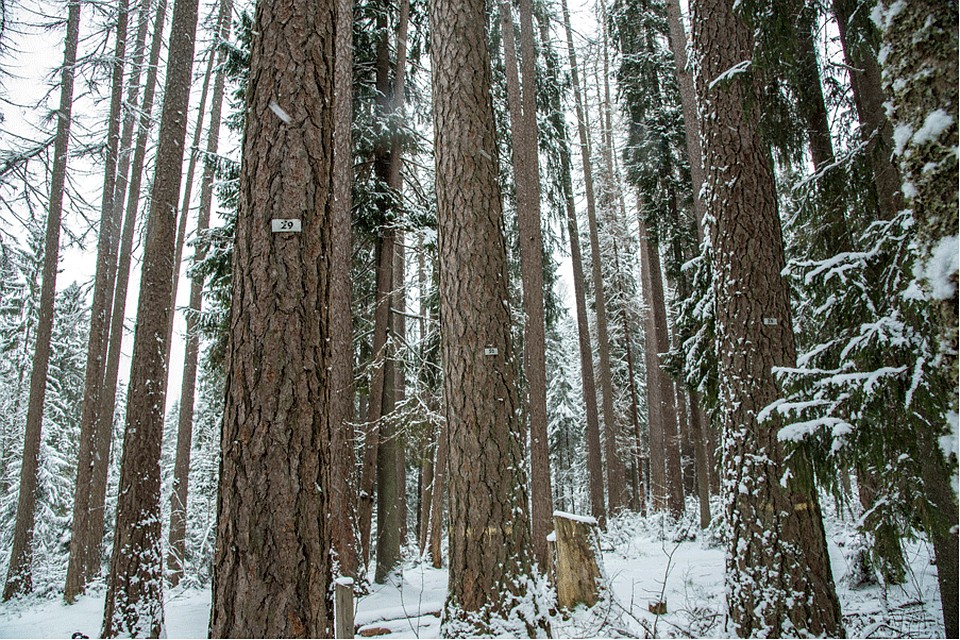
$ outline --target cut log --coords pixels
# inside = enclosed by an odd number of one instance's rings
[[[581,603],[591,607],[598,601],[602,584],[602,575],[597,521],[593,518],[555,511],[554,518],[556,537],[556,584],[558,605],[565,609],[571,609]]]

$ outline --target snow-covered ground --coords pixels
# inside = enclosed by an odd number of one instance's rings
[[[602,540],[605,570],[614,594],[589,611],[580,608],[570,616],[556,616],[551,623],[554,637],[722,637],[731,635],[724,625],[723,588],[724,550],[706,539],[694,540],[689,527],[667,529],[659,520],[628,517],[613,522]],[[844,552],[852,535],[848,527],[834,520],[828,527],[830,554],[849,637],[943,637],[935,569],[930,563],[930,550],[923,540],[906,543],[911,570],[905,585],[888,588],[885,597],[880,586],[852,589],[844,581],[848,566]],[[399,575],[388,585],[372,585],[371,592],[357,602],[356,622],[362,630],[377,628],[395,638],[431,638],[439,635],[439,614],[446,591],[447,573],[415,559],[407,562]],[[100,628],[103,599],[101,594],[83,597],[70,607],[56,600],[29,599],[0,605],[0,638],[69,638],[76,631],[95,638]],[[206,638],[210,590],[167,590],[165,608],[167,633],[170,638]],[[648,612],[648,603],[665,599],[668,613],[658,616]]]

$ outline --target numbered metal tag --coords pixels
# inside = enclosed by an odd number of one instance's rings
[[[273,233],[297,233],[301,232],[301,219],[271,219],[271,228]]]

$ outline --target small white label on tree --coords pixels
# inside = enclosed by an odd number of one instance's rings
[[[297,233],[301,232],[301,219],[272,219],[271,224],[272,232],[277,233],[284,233],[288,232]]]
[[[763,324],[767,326],[775,326],[778,324],[778,320],[776,318],[770,317],[764,317],[763,320]]]
[[[494,347],[489,347],[489,346],[484,348],[484,355],[487,356],[494,356],[498,355],[498,348]]]

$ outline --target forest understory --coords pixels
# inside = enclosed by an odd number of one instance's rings
[[[735,637],[725,625],[723,561],[724,550],[712,531],[699,532],[693,519],[670,523],[662,516],[643,518],[634,514],[613,519],[601,540],[607,595],[593,610],[582,607],[551,618],[553,637],[584,638],[608,637],[677,638]],[[828,545],[848,638],[920,638],[943,637],[938,590],[930,545],[921,539],[907,545],[908,579],[902,584],[883,587],[876,583],[855,586],[857,536],[852,520],[827,516]],[[414,545],[406,547],[400,569],[383,584],[371,584],[370,592],[356,600],[356,632],[361,637],[432,638],[440,636],[440,614],[446,595],[447,572],[418,555]],[[70,607],[46,596],[0,605],[0,638],[67,638],[78,632],[95,638],[102,611],[103,593],[101,584]],[[183,587],[168,591],[166,606],[167,634],[169,638],[197,638],[206,636],[210,602],[209,588]],[[650,602],[666,601],[667,613],[658,616],[649,612]]]

